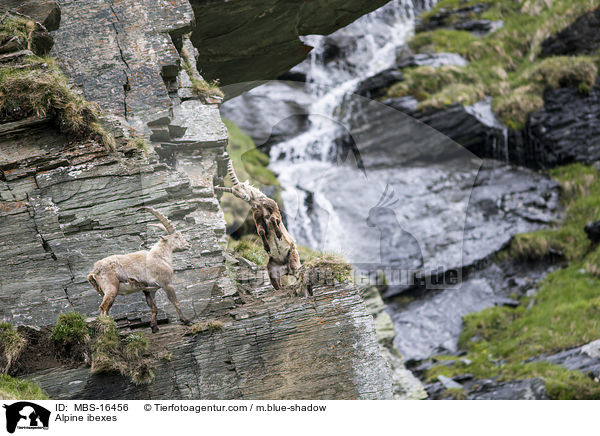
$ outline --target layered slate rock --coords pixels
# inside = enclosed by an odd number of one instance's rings
[[[522,153],[517,158],[529,166],[545,168],[562,165],[576,161],[590,164],[600,159],[600,82],[597,82],[587,95],[583,95],[575,88],[563,88],[546,92],[544,96],[544,106],[542,110],[531,115],[522,137],[522,143],[515,142],[514,151]]]
[[[387,0],[368,1],[364,0],[305,1],[293,2],[278,0],[227,1],[223,0],[190,0],[195,12],[196,26],[192,35],[192,41],[199,51],[200,57],[198,64],[199,71],[209,79],[218,79],[223,86],[248,81],[275,79],[306,58],[311,48],[301,42],[299,35],[328,34],[350,23],[362,15],[384,5]]]
[[[541,56],[562,55],[594,54],[600,46],[600,32],[597,31],[600,27],[600,7],[584,14],[564,29],[557,33],[547,38],[541,45]]]
[[[214,298],[210,311],[212,315],[225,316],[222,329],[192,335],[187,328],[180,326],[161,327],[161,331],[150,338],[152,350],[163,350],[172,357],[168,360],[156,361],[156,379],[150,385],[138,386],[119,376],[107,374],[91,375],[88,368],[44,370],[31,376],[55,399],[262,399],[371,399],[392,398],[389,368],[381,356],[376,340],[372,317],[368,313],[360,296],[346,285],[316,287],[314,300],[302,300],[283,295],[273,295],[272,288],[252,291],[262,297],[245,295],[246,304],[240,304],[239,297]]]
[[[61,1],[62,18],[53,53],[87,97],[99,103],[114,132],[126,136],[134,129],[151,140],[147,151],[126,146],[126,138],[118,138],[119,152],[109,154],[94,141],[70,141],[47,120],[33,118],[0,125],[0,319],[19,325],[48,326],[61,313],[74,310],[91,317],[97,314],[100,297],[85,280],[94,262],[106,256],[149,248],[162,233],[148,225],[157,222],[153,216],[139,210],[141,205],[152,206],[166,215],[191,244],[192,250],[174,254],[174,284],[184,313],[198,323],[217,318],[224,323],[221,331],[194,336],[176,321],[174,310],[162,292],[157,293],[161,333],[150,337],[152,352],[156,358],[156,381],[139,387],[120,375],[91,375],[89,367],[56,366],[57,361],[35,374],[18,374],[36,379],[53,398],[183,398],[324,398],[392,398],[391,374],[377,343],[373,320],[357,290],[347,283],[316,288],[314,299],[304,300],[275,293],[263,272],[259,282],[247,281],[245,291],[240,293],[224,268],[225,220],[212,186],[222,185],[225,172],[227,133],[215,104],[204,104],[190,93],[177,48],[189,43],[184,34],[191,26],[191,9],[185,1]],[[141,293],[118,297],[111,311],[123,336],[131,331],[148,333],[148,309]]]

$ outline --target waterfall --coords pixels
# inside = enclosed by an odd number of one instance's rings
[[[298,238],[298,242],[316,248],[338,250],[336,232],[343,232],[336,211],[321,193],[319,186],[324,180],[314,175],[324,175],[336,165],[335,158],[336,141],[342,133],[341,125],[351,114],[351,105],[342,109],[345,97],[353,92],[361,81],[395,65],[397,49],[403,46],[413,31],[416,7],[412,0],[393,0],[384,6],[360,18],[351,24],[329,36],[310,35],[302,38],[305,43],[314,47],[309,57],[300,68],[307,72],[307,79],[304,91],[310,95],[311,104],[309,109],[308,128],[299,135],[270,147],[271,167],[277,174],[284,189],[283,199],[287,213],[294,217],[289,222],[290,231]],[[344,55],[337,59],[327,62],[325,55],[330,40],[340,40],[344,42]],[[327,214],[326,220],[311,215],[307,209],[308,203]],[[326,232],[320,225],[327,225],[327,232],[330,244],[324,248],[321,236]]]

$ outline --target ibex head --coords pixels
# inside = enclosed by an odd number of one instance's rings
[[[228,172],[227,172],[233,183],[232,188],[215,186],[215,190],[223,192],[228,192],[245,201],[252,204],[260,200],[264,195],[256,188],[250,185],[249,181],[244,182],[240,182],[234,170],[231,160],[229,160],[228,165]]]
[[[168,243],[173,252],[179,252],[187,250],[190,248],[190,244],[183,236],[181,232],[175,230],[174,226],[168,218],[156,210],[150,207],[145,206],[140,209],[146,210],[153,214],[162,224],[151,224],[154,226],[160,228],[168,234],[159,238]]]

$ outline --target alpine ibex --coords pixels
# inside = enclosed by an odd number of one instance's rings
[[[279,208],[276,202],[269,198],[258,189],[250,185],[248,181],[243,183],[239,181],[235,173],[231,160],[228,164],[228,173],[233,183],[232,188],[215,186],[216,190],[230,193],[250,204],[258,235],[261,237],[263,246],[269,258],[267,268],[271,284],[277,290],[281,289],[281,276],[290,274],[299,279],[301,264],[295,242],[284,226]]]
[[[164,290],[168,298],[175,308],[180,319],[186,325],[190,324],[189,320],[183,315],[174,288],[171,283],[174,274],[172,264],[172,253],[189,249],[190,245],[167,218],[155,209],[148,207],[141,207],[154,215],[162,224],[153,224],[166,232],[167,236],[161,236],[159,241],[148,251],[145,250],[127,254],[109,256],[96,262],[92,271],[88,277],[88,281],[103,298],[100,308],[100,315],[107,315],[117,295],[124,295],[136,292],[144,292],[146,301],[151,310],[151,326],[153,334],[158,331],[157,320],[157,310],[155,298],[156,291],[160,288]]]

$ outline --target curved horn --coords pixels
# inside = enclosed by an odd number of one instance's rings
[[[232,179],[234,186],[238,185],[240,183],[234,170],[233,164],[231,158],[228,162],[228,170],[227,172],[231,179]]]
[[[156,210],[152,208],[147,206],[144,206],[139,209],[143,209],[148,211],[154,215],[164,226],[168,234],[171,234],[175,232],[175,229],[173,225],[168,218],[167,218],[162,214]]]

